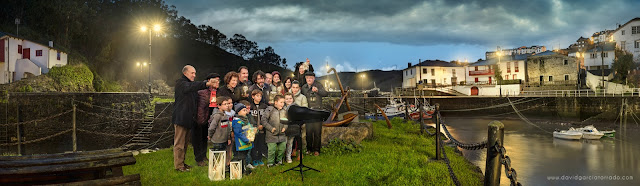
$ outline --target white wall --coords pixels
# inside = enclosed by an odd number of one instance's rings
[[[521,88],[520,84],[511,84],[507,85],[479,85],[474,87],[478,88],[478,96],[499,96],[501,91],[503,96],[510,95],[518,95],[520,94]],[[453,89],[457,91],[466,95],[471,95],[471,89],[474,85],[467,85],[463,86],[455,86]]]
[[[609,70],[612,66],[615,55],[615,52],[613,51],[608,51],[606,52],[608,56],[603,58],[601,58],[601,52],[597,51],[596,50],[597,56],[596,58],[591,58],[591,54],[594,52],[589,53],[585,53],[584,62],[584,63],[588,70],[593,70],[588,68],[592,66],[601,66],[604,59],[604,65],[607,65]]]
[[[23,45],[22,46],[23,50],[25,49],[29,49],[30,51],[29,56],[30,54],[30,60],[37,65],[42,69],[48,72],[48,63],[49,57],[48,53],[49,53],[48,47],[43,46],[39,44],[28,41],[22,41]],[[42,56],[36,56],[36,51],[38,50],[42,50]]]
[[[42,74],[41,71],[41,67],[39,67],[39,66],[28,59],[21,59],[17,61],[17,69],[15,77],[15,81],[22,80],[20,79],[24,78],[24,72],[28,72],[32,74],[37,76]]]
[[[466,75],[465,77],[466,70],[465,72],[465,67],[448,67],[428,66],[417,67],[419,75],[418,74],[415,79],[422,78],[422,80],[426,80],[425,84],[431,84],[431,80],[434,79],[436,84],[447,85],[452,85],[451,78],[456,76],[458,85],[460,81],[465,81]],[[427,73],[422,73],[425,71],[419,69],[426,69]],[[432,74],[432,68],[433,70],[435,74]],[[452,72],[455,68],[455,74]]]
[[[68,64],[68,56],[66,53],[60,52],[60,56],[60,60],[57,59],[57,53],[60,51],[58,51],[54,49],[49,49],[49,53],[48,51],[49,57],[49,62],[46,70],[42,70],[46,72],[43,73],[48,73],[49,69],[55,66],[64,66]]]
[[[602,84],[602,78],[601,76],[597,76],[592,74],[588,71],[586,71],[586,83],[587,87],[588,87],[594,91],[596,91],[598,86],[601,86]],[[613,73],[610,73],[609,76],[605,76],[604,78],[606,82],[607,81],[613,78]],[[606,87],[606,84],[605,85]]]
[[[498,66],[501,72],[502,78],[506,80],[511,80],[513,79],[513,75],[516,75],[516,79],[520,79],[523,80],[525,79],[524,60],[515,60],[513,61],[502,61]],[[518,72],[515,72],[515,63],[517,63],[519,68]],[[507,65],[510,65],[511,71],[507,73]],[[505,74],[509,76],[509,78],[505,78]]]
[[[411,67],[403,70],[403,82],[402,87],[405,88],[410,88],[415,87],[417,81],[416,80],[416,69],[415,67]]]
[[[632,27],[635,26],[640,26],[640,21],[636,20],[629,23],[623,27],[618,29],[617,31],[613,33],[613,39],[616,43],[616,47],[617,47],[622,49],[623,48],[633,54],[635,62],[638,63],[640,62],[640,48],[635,48],[634,43],[634,41],[640,40],[640,33],[634,34],[632,34]],[[624,46],[622,46],[622,41],[625,41]],[[625,35],[622,35],[622,34],[623,29],[625,33]]]

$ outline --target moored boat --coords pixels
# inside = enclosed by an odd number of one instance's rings
[[[583,134],[582,132],[577,130],[573,128],[568,129],[570,130],[560,130],[562,131],[557,130],[553,132],[553,137],[561,139],[576,140],[578,140],[582,138]]]
[[[605,133],[598,131],[593,125],[589,125],[584,127],[576,129],[577,130],[581,132],[582,132],[583,136],[581,136],[585,139],[600,139],[604,134]]]

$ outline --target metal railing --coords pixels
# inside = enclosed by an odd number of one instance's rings
[[[629,91],[619,90],[613,90],[601,89],[594,91],[589,89],[575,90],[552,90],[530,91],[521,91],[519,96],[536,96],[541,97],[539,96],[546,97],[640,97],[640,88],[635,88],[633,89],[629,89]]]

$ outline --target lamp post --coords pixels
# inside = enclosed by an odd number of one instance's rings
[[[499,61],[498,63],[498,67],[497,71],[498,70],[500,69],[501,59],[502,53],[500,49],[500,47],[498,47],[498,51],[497,53]],[[499,80],[501,77],[501,73],[500,76],[496,78],[496,80],[499,86],[499,97],[502,97],[502,93],[500,80]],[[495,75],[495,70],[494,73]]]
[[[149,39],[149,56],[148,63],[146,63],[144,63],[144,66],[147,66],[147,64],[148,64],[148,90],[150,95],[151,95],[151,86],[150,67],[152,55],[152,31],[154,31],[159,32],[162,28],[159,24],[155,24],[152,28],[147,28],[147,26],[141,26],[140,30],[143,32],[144,32],[148,31]]]

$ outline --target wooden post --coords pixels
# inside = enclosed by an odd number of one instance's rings
[[[440,155],[441,156],[440,132],[440,128],[441,120],[439,112],[440,112],[439,107],[439,103],[434,104],[436,108],[435,112],[436,120],[436,129],[435,133],[436,145],[436,160],[440,160],[441,159]]]
[[[77,143],[76,126],[76,105],[74,104],[72,104],[73,108],[72,121],[72,136],[73,148],[73,152],[77,152]]]
[[[22,155],[22,138],[20,130],[20,125],[19,123],[16,127],[17,139],[18,155]],[[17,116],[16,118],[18,122],[18,123],[23,121],[22,120],[20,116],[20,113],[19,102],[16,107],[16,112]]]
[[[417,104],[419,108],[420,125],[421,131],[420,129],[421,134],[425,132],[423,131],[426,130],[425,124],[424,122],[424,118],[422,117],[423,115],[424,110],[423,109],[423,105],[424,103],[419,101],[418,99],[417,102],[418,103],[420,104]]]
[[[484,185],[487,186],[496,186],[500,185],[501,171],[502,173],[501,166],[501,161],[500,163],[501,157],[500,152],[498,152],[494,145],[497,144],[501,147],[503,146],[504,132],[504,124],[498,121],[493,121],[488,124],[487,152]]]
[[[409,103],[407,99],[405,99],[405,118],[404,116],[405,122],[408,122],[410,118],[408,110]]]

